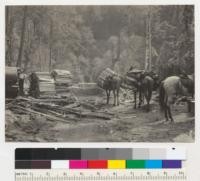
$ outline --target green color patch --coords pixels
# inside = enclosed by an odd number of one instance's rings
[[[135,169],[145,168],[145,160],[126,160],[126,168],[137,168]]]

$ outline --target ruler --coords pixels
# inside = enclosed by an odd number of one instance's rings
[[[49,170],[34,170],[24,169],[22,170],[16,170],[15,175],[15,181],[154,181],[152,180],[159,181],[186,181],[187,179],[185,169],[153,169],[145,170],[147,169],[129,170],[122,169],[98,170],[94,169],[84,170],[83,169],[77,170],[57,169]]]

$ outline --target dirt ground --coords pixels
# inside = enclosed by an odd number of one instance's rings
[[[145,106],[135,109],[133,107],[133,101],[130,99],[121,100],[121,104],[118,106],[113,106],[112,103],[113,102],[112,97],[109,105],[104,104],[106,103],[105,96],[79,96],[79,99],[83,101],[86,100],[94,103],[94,104],[99,110],[97,111],[107,112],[113,116],[111,120],[92,119],[80,118],[80,120],[67,123],[50,121],[40,115],[40,117],[33,115],[18,115],[9,110],[6,110],[6,141],[31,142],[29,141],[36,142],[194,142],[194,123],[195,125],[194,116],[187,112],[187,105],[184,103],[173,107],[174,123],[167,122],[164,120],[164,116],[159,107],[156,94],[154,94],[151,103],[151,108],[149,112],[147,112]]]

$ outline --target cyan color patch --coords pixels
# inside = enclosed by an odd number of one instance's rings
[[[151,168],[155,169],[158,168],[156,169],[162,168],[162,160],[146,160],[145,163],[145,168]]]

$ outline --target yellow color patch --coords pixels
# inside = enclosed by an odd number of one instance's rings
[[[125,169],[126,167],[126,161],[124,160],[108,160],[108,169]]]

